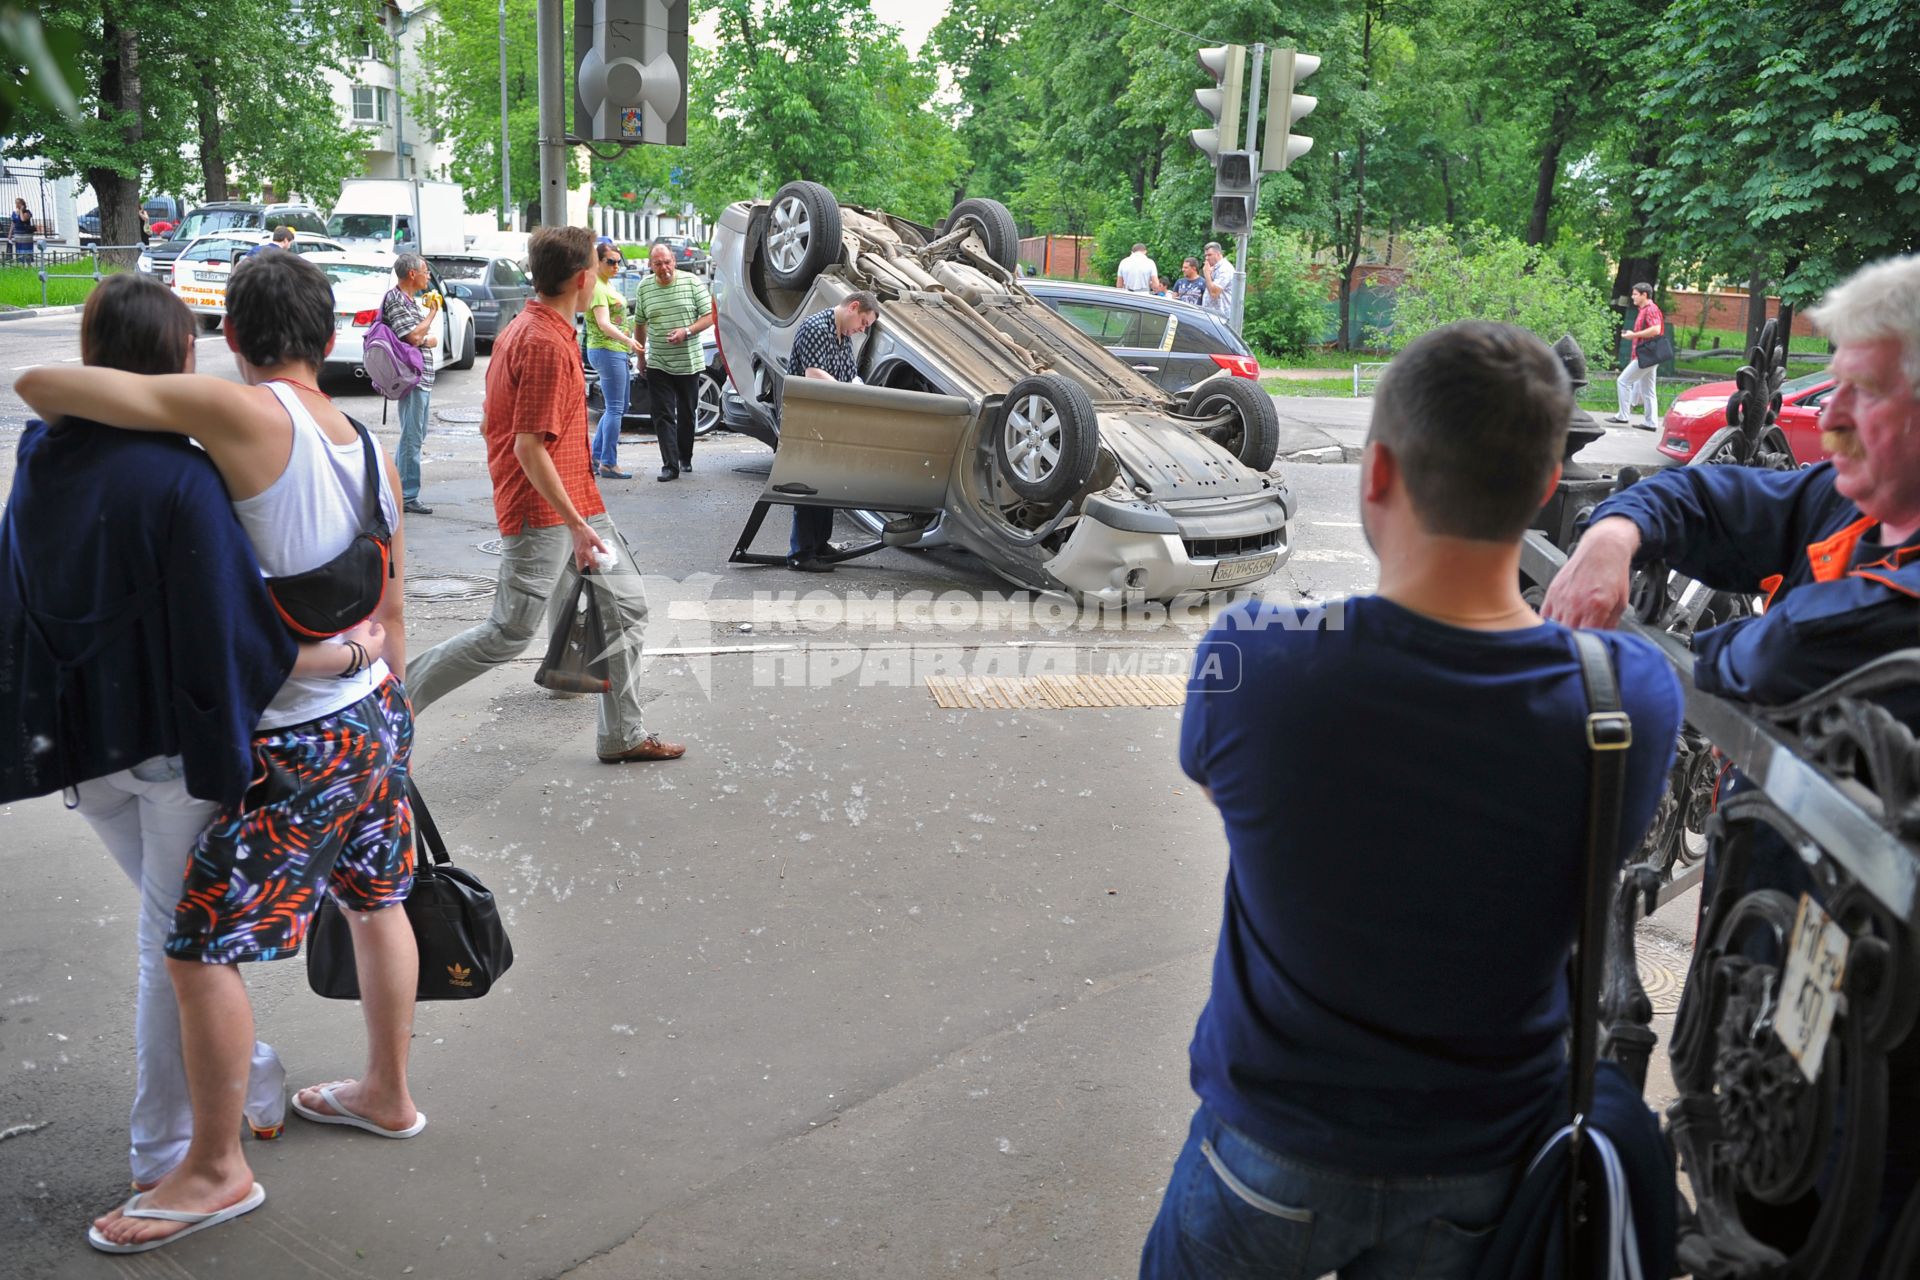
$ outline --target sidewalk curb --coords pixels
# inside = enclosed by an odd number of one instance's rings
[[[73,315],[80,314],[84,309],[84,304],[55,306],[20,308],[0,311],[0,322],[36,317]]]

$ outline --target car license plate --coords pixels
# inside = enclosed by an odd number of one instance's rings
[[[1266,577],[1278,562],[1278,552],[1269,552],[1249,559],[1226,561],[1217,564],[1213,572],[1211,582],[1216,585],[1248,581]]]
[[[336,330],[340,331],[348,328],[352,318],[350,314],[340,314],[336,316]]]
[[[1775,1033],[1809,1082],[1817,1080],[1838,1003],[1849,944],[1848,936],[1807,893],[1801,894],[1773,1025]]]

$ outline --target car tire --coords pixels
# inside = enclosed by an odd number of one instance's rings
[[[222,317],[201,313],[197,318],[199,326],[202,330],[210,332],[220,330],[222,323]]]
[[[1253,380],[1229,376],[1212,378],[1197,384],[1189,394],[1184,416],[1192,418],[1209,418],[1225,412],[1232,412],[1240,422],[1238,428],[1210,437],[1233,453],[1242,464],[1256,471],[1264,472],[1271,468],[1277,455],[1279,440],[1278,416],[1272,398]]]
[[[711,368],[699,372],[695,412],[695,438],[707,436],[719,427],[723,418],[724,390],[722,383]]]
[[[984,198],[970,198],[957,204],[939,230],[942,236],[954,231],[964,222],[973,225],[986,245],[988,256],[1008,271],[1016,271],[1018,262],[1019,239],[1016,225],[1010,212],[1000,201]]]
[[[469,324],[466,330],[463,343],[461,358],[450,367],[457,370],[467,370],[473,368],[476,359],[477,347],[477,341],[473,325]]]
[[[1098,458],[1098,417],[1088,393],[1076,382],[1056,374],[1040,374],[1020,380],[1008,393],[993,422],[994,456],[1004,482],[1022,498],[1039,503],[1056,503],[1074,496],[1092,476]]]
[[[842,224],[838,202],[830,190],[818,183],[797,181],[788,183],[778,190],[762,224],[764,240],[760,248],[769,279],[777,288],[803,292],[825,268],[840,259]]]

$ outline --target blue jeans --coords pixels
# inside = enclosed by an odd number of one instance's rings
[[[1203,1103],[1196,1112],[1142,1253],[1141,1277],[1314,1279],[1334,1271],[1343,1280],[1436,1280],[1473,1275],[1523,1171],[1519,1165],[1476,1174],[1440,1177],[1379,1177],[1323,1170],[1282,1157],[1219,1121]]]
[[[604,408],[592,439],[592,457],[596,466],[616,467],[621,423],[629,403],[631,372],[628,352],[589,346],[587,352],[588,360],[598,375]]]
[[[403,501],[415,501],[418,497],[421,485],[420,467],[422,450],[427,431],[431,386],[422,384],[415,387],[397,402],[401,430],[395,453],[395,462],[400,482]]]

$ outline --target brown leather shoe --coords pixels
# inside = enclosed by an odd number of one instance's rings
[[[616,763],[671,760],[684,756],[686,745],[664,741],[655,734],[650,734],[642,741],[620,753],[612,755],[603,754],[598,757],[602,763]]]

